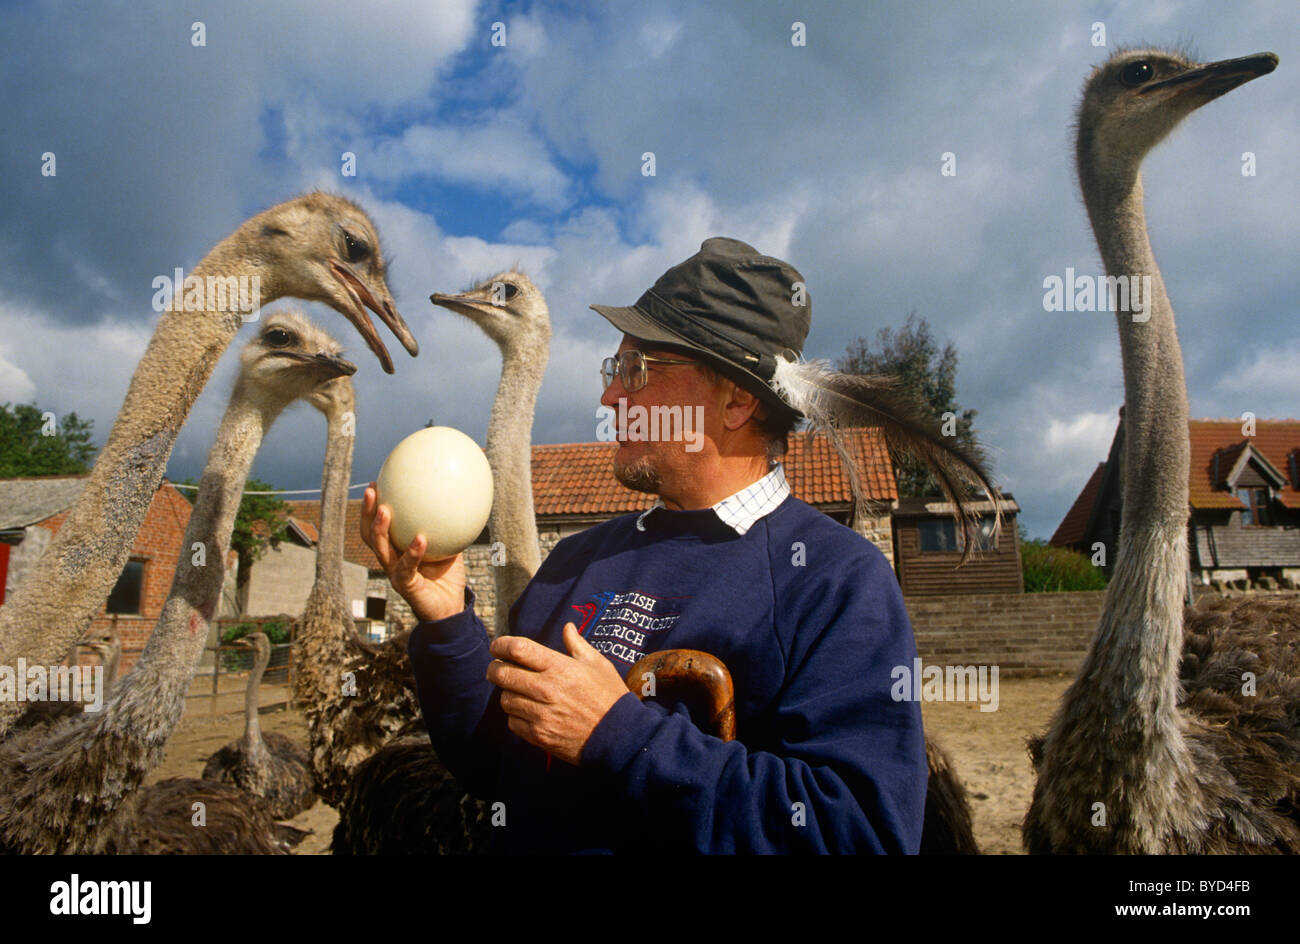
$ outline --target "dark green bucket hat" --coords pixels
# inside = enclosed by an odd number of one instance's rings
[[[769,386],[778,356],[785,352],[799,355],[810,328],[811,304],[802,275],[787,262],[761,254],[750,245],[731,238],[715,237],[704,240],[698,253],[670,269],[630,307],[590,306],[627,335],[694,354],[770,404],[790,409]]]

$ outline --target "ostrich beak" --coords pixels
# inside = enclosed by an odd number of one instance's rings
[[[434,293],[430,295],[430,301],[437,306],[443,307],[476,321],[478,316],[485,311],[497,306],[492,306],[490,302],[473,292],[469,292],[461,294],[454,294]]]
[[[361,278],[347,266],[332,259],[329,264],[330,272],[339,283],[352,304],[344,313],[354,324],[373,353],[378,357],[385,372],[391,374],[395,372],[391,359],[365,309],[370,308],[388,327],[412,356],[416,356],[419,350],[418,345],[406,324],[387,297],[382,302],[376,298]]]
[[[1199,104],[1204,104],[1224,94],[1253,79],[1272,72],[1278,65],[1279,57],[1270,51],[1250,56],[1206,64],[1167,79],[1149,84],[1140,89],[1139,95],[1146,95],[1159,90],[1174,89],[1168,95],[1181,97],[1186,96],[1200,98]]]
[[[318,365],[324,368],[334,376],[352,376],[357,370],[356,365],[345,359],[336,355],[321,352],[316,354],[312,360]]]

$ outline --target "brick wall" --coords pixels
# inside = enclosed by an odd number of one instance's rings
[[[906,603],[922,660],[927,663],[961,665],[999,665],[999,672],[1074,672],[1080,666],[1101,614],[1105,591],[1088,592],[969,594],[940,597],[907,597]]]
[[[954,595],[947,597],[905,598],[922,662],[949,665],[998,665],[1000,672],[1073,674],[1080,666],[1099,621],[1106,590],[1082,592]],[[1300,592],[1252,592],[1249,596],[1300,600]],[[1196,603],[1219,595],[1209,588],[1195,588]]]

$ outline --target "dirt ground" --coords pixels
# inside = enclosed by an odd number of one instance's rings
[[[970,795],[977,843],[984,854],[1022,854],[1019,828],[1030,803],[1034,781],[1025,743],[1029,736],[1044,731],[1060,698],[1070,682],[1068,677],[1000,678],[998,709],[983,713],[976,702],[922,702],[924,724],[928,734],[947,750]]]
[[[1064,677],[1000,678],[998,710],[982,713],[976,703],[925,702],[922,706],[926,729],[950,754],[971,796],[977,842],[986,854],[1021,854],[1020,823],[1029,804],[1033,779],[1024,743],[1027,737],[1044,729],[1069,680]],[[241,736],[243,728],[242,676],[231,676],[213,712],[210,697],[192,697],[180,726],[168,743],[166,760],[147,782],[174,776],[199,777],[207,758],[226,743]],[[281,733],[305,745],[307,733],[301,714],[283,708],[287,690],[283,686],[262,685],[262,730]],[[337,818],[333,809],[320,802],[291,821],[296,827],[314,831],[297,849],[299,854],[326,854]],[[210,693],[210,684],[196,682],[195,693]]]

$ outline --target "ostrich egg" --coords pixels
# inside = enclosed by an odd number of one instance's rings
[[[428,543],[423,560],[432,561],[455,556],[478,537],[488,520],[493,494],[492,472],[483,451],[469,436],[453,428],[439,426],[422,429],[399,442],[386,459],[376,481],[378,503],[387,505],[391,511],[390,538],[395,549],[405,550],[418,533],[424,533]]]

